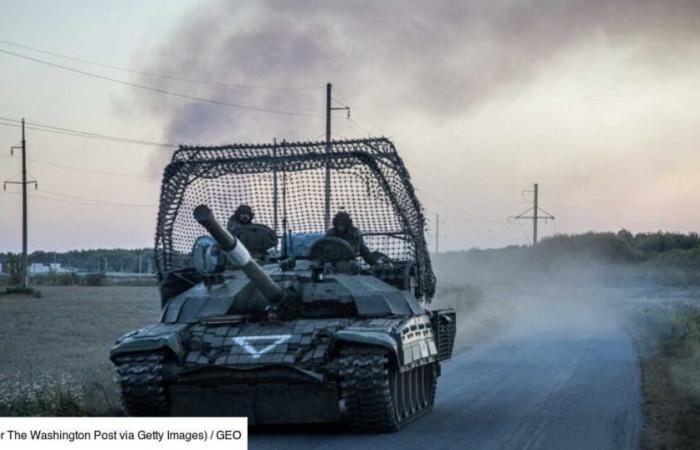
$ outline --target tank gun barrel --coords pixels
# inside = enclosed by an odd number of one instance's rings
[[[257,263],[250,255],[243,243],[225,229],[221,225],[215,218],[210,208],[206,205],[200,205],[194,209],[194,219],[203,226],[218,243],[226,253],[241,269],[246,275],[261,292],[267,301],[274,304],[279,302],[284,295],[282,290]]]

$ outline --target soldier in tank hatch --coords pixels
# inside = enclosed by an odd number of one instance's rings
[[[377,265],[377,261],[365,244],[362,236],[360,232],[353,224],[350,214],[344,211],[340,211],[333,217],[333,226],[327,231],[326,235],[330,237],[336,237],[344,240],[350,244],[354,251],[356,256],[361,256],[368,265]]]
[[[253,223],[254,213],[251,207],[245,204],[240,204],[228,221],[227,228],[230,233],[238,238],[249,251],[254,258],[258,259],[263,258],[268,249],[277,246],[277,237],[272,229],[265,225]]]
[[[235,235],[236,234],[235,229],[251,224],[254,217],[254,213],[251,207],[245,204],[240,204],[236,209],[233,214],[229,219],[227,223],[227,228],[229,232]]]

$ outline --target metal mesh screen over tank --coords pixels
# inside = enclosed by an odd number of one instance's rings
[[[268,225],[280,236],[285,232],[324,232],[325,192],[325,173],[328,164],[331,175],[330,218],[340,210],[350,212],[354,224],[361,232],[370,251],[381,251],[394,260],[414,261],[420,294],[429,299],[434,295],[435,281],[424,236],[425,219],[403,162],[388,138],[333,141],[328,152],[325,142],[311,142],[244,145],[238,144],[213,147],[181,146],[174,154],[171,162],[164,171],[155,242],[157,271],[161,278],[168,272],[190,266],[190,252],[195,239],[207,232],[192,218],[192,211],[200,204],[207,204],[221,223],[225,224],[238,205],[246,204],[254,208],[255,222]]]

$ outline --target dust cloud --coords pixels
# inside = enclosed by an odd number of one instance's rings
[[[433,257],[438,281],[438,291],[432,307],[452,307],[457,310],[458,320],[457,351],[462,351],[487,341],[544,333],[549,333],[560,338],[573,337],[601,337],[629,326],[628,315],[633,308],[651,300],[660,289],[667,295],[670,289],[661,287],[643,277],[630,267],[591,261],[566,261],[544,267],[533,260],[505,251],[488,253],[478,251],[449,253]]]

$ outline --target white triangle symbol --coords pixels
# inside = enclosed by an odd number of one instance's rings
[[[261,355],[269,352],[276,347],[288,341],[291,337],[291,335],[270,335],[266,336],[251,336],[237,337],[233,338],[235,344],[240,346],[255,359],[259,359]],[[251,343],[264,341],[273,341],[269,345],[260,349],[256,349]]]

